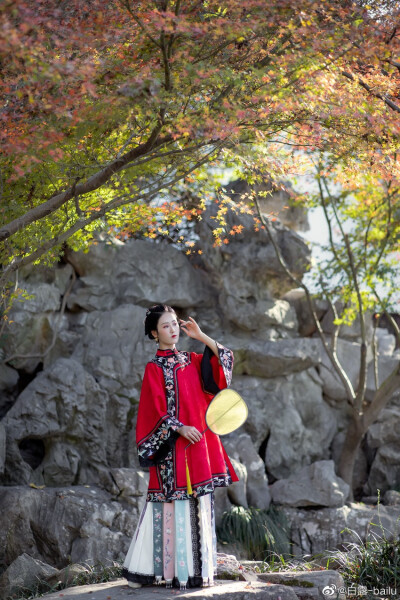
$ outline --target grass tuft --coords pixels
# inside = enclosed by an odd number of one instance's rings
[[[266,560],[273,555],[289,556],[290,546],[288,534],[288,524],[284,514],[275,507],[270,507],[267,511],[251,507],[247,508],[236,506],[223,514],[221,523],[216,532],[221,542],[234,544],[240,547],[251,560]]]

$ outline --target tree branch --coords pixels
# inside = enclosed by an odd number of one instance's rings
[[[268,234],[275,251],[279,263],[286,274],[296,285],[304,290],[309,308],[317,331],[326,352],[345,389],[348,401],[352,405],[355,398],[355,395],[353,387],[346,373],[341,365],[335,352],[332,351],[326,339],[314,307],[310,292],[305,284],[291,273],[271,232],[269,223],[267,221],[261,211],[257,196],[255,196],[255,202],[257,209],[258,215]]]
[[[342,75],[352,81],[357,83],[367,91],[377,98],[381,100],[389,107],[393,110],[400,113],[400,107],[392,101],[386,96],[378,92],[374,92],[372,88],[365,82],[359,77],[354,77],[351,73],[342,70]]]
[[[159,138],[159,134],[161,130],[161,124],[157,124],[147,141],[111,162],[105,167],[98,172],[91,176],[84,182],[72,186],[65,191],[57,194],[6,225],[0,229],[0,242],[5,240],[24,227],[50,214],[59,208],[75,195],[79,196],[98,189],[102,185],[113,175],[119,171],[136,158],[142,156],[155,148],[172,141],[172,137],[169,135]]]
[[[162,189],[173,186],[178,182],[210,160],[210,158],[215,152],[219,152],[226,140],[221,140],[209,152],[183,173],[181,173],[168,182],[162,179],[160,184],[155,189],[151,189],[146,193],[133,199],[127,194],[106,204],[93,214],[86,219],[78,219],[69,229],[58,234],[43,244],[32,253],[21,258],[16,258],[4,269],[0,279],[0,289],[2,289],[11,274],[21,267],[31,263],[39,258],[53,247],[61,244],[71,237],[75,233],[84,228],[89,224],[110,212],[124,205],[139,201],[145,198],[149,203]]]

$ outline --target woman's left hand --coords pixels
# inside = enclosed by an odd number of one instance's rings
[[[199,341],[202,335],[202,332],[199,326],[196,322],[192,317],[189,317],[187,322],[181,319],[180,320],[180,326],[183,331],[190,337]]]

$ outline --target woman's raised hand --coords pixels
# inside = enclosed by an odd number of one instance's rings
[[[202,332],[199,326],[196,322],[192,317],[189,317],[187,322],[181,319],[180,320],[180,326],[183,331],[190,337],[199,341],[202,335]]]
[[[184,425],[177,429],[178,433],[192,443],[195,443],[201,440],[202,436],[202,434],[193,426],[186,426]]]

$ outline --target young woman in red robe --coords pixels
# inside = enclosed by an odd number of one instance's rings
[[[217,392],[229,386],[232,374],[233,360],[232,352],[202,332],[195,320],[189,317],[188,321],[179,320],[171,306],[155,305],[146,312],[145,334],[159,344],[156,355],[146,366],[141,391],[136,430],[136,439],[140,465],[149,468],[150,474],[147,501],[124,563],[123,574],[132,585],[166,582],[167,588],[176,585],[182,589],[212,584],[216,565],[216,543],[213,501],[213,492],[216,487],[227,486],[238,479],[218,436],[206,428],[205,415],[208,405]],[[176,347],[181,329],[190,337],[205,344],[205,353],[179,352]],[[190,485],[188,490],[187,469],[189,473]]]

